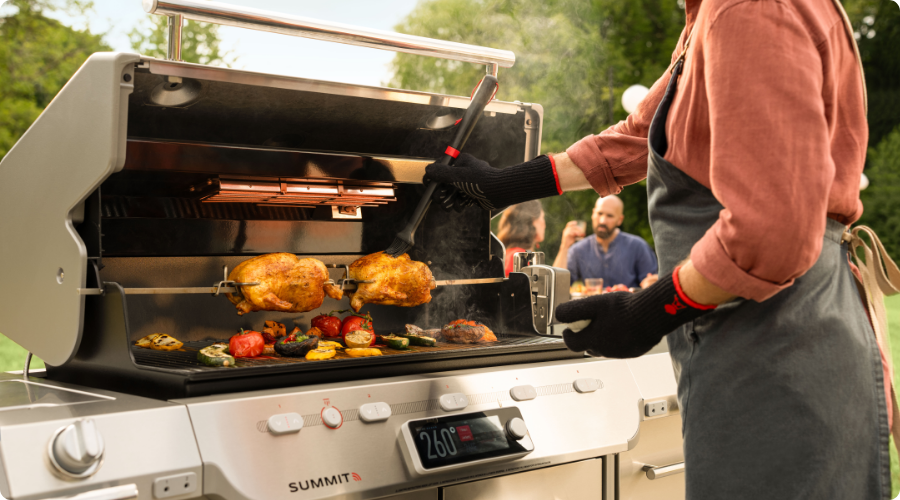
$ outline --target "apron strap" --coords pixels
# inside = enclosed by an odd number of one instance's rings
[[[844,233],[842,240],[850,243],[851,255],[857,266],[861,280],[858,284],[866,308],[875,333],[877,343],[887,366],[888,378],[884,384],[890,384],[890,400],[886,402],[892,415],[893,425],[891,431],[899,454],[900,451],[900,409],[893,381],[893,371],[888,324],[884,302],[884,297],[900,293],[900,269],[889,255],[873,230],[866,226],[858,226]],[[862,237],[863,233],[872,244],[871,248]],[[858,254],[862,249],[863,258]]]

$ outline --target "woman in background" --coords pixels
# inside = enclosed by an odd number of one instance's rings
[[[546,227],[544,214],[541,203],[535,199],[527,202],[512,206],[505,210],[500,219],[497,238],[504,244],[506,250],[504,262],[505,266],[505,276],[509,275],[513,268],[513,255],[518,252],[533,251],[539,242],[543,241]]]

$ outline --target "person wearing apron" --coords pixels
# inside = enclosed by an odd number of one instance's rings
[[[660,263],[659,282],[637,293],[612,293],[570,302],[556,308],[561,322],[590,321],[583,329],[563,333],[568,348],[598,356],[625,358],[643,355],[666,336],[678,384],[678,400],[683,423],[687,499],[888,499],[890,494],[889,428],[882,360],[853,278],[842,233],[862,213],[856,190],[867,136],[864,111],[865,90],[849,23],[839,3],[826,0],[686,0],[687,24],[671,66],[628,120],[577,143],[562,154],[544,156],[501,170],[466,154],[452,166],[429,165],[425,177],[449,186],[437,195],[440,206],[457,209],[477,203],[487,210],[590,186],[604,196],[646,177],[651,227]],[[748,73],[747,64],[759,63],[758,74]]]

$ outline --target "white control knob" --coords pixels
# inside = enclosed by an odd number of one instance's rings
[[[86,477],[96,472],[104,453],[104,442],[92,419],[81,419],[66,427],[60,429],[52,442],[50,449],[50,457],[53,464],[59,471],[65,475],[77,477]]]
[[[509,435],[515,439],[519,440],[523,438],[527,435],[527,428],[522,418],[514,417],[508,421],[506,425],[506,429]]]
[[[343,421],[342,413],[338,409],[331,407],[323,410],[321,415],[323,423],[328,427],[334,429],[338,428],[342,425]]]

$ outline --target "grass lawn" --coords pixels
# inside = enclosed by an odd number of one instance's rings
[[[886,303],[895,369],[895,387],[900,386],[900,295],[887,298]],[[26,351],[0,333],[0,371],[20,370],[23,368]],[[893,492],[892,497],[896,496],[900,490],[900,466],[895,448],[891,446],[891,463],[893,483]],[[32,368],[43,368],[44,363],[35,357],[32,362]]]

